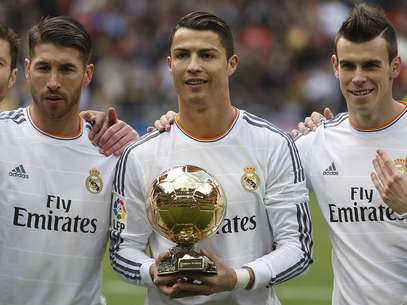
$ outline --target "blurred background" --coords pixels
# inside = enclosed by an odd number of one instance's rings
[[[226,20],[234,33],[236,53],[240,56],[240,65],[231,79],[232,102],[237,106],[272,121],[275,125],[288,130],[313,110],[320,110],[326,105],[332,106],[335,111],[344,111],[344,105],[337,82],[331,70],[330,59],[333,49],[333,39],[339,26],[357,1],[319,0],[204,0],[1,0],[0,5],[0,20],[13,27],[19,34],[22,40],[22,50],[19,63],[19,81],[3,109],[25,105],[31,101],[25,86],[22,63],[27,50],[26,30],[43,16],[70,15],[78,19],[89,31],[93,39],[94,46],[92,62],[97,66],[93,81],[82,97],[82,109],[103,110],[113,104],[118,110],[121,118],[132,125],[143,134],[146,127],[168,109],[177,109],[177,101],[167,69],[168,38],[173,26],[180,17],[193,10],[203,10],[212,12]],[[385,9],[398,32],[400,54],[407,64],[407,1],[402,0],[363,1],[380,5]],[[407,74],[404,66],[403,72],[396,82],[394,93],[396,98],[401,98],[407,91]]]
[[[30,104],[30,96],[25,85],[23,70],[23,60],[27,53],[27,29],[44,16],[71,15],[80,21],[90,33],[94,44],[92,61],[96,67],[94,78],[91,84],[83,93],[81,101],[83,109],[103,110],[112,105],[117,108],[120,118],[131,124],[142,134],[153,121],[169,109],[177,110],[177,101],[167,69],[168,38],[173,26],[180,17],[193,10],[203,10],[211,12],[225,19],[234,33],[236,53],[241,57],[239,67],[231,79],[231,90],[232,102],[237,106],[272,121],[277,126],[289,130],[314,110],[321,110],[329,104],[336,112],[345,110],[338,83],[331,70],[330,61],[335,33],[354,5],[361,1],[317,0],[148,0],[0,0],[0,20],[15,29],[21,38],[21,51],[18,66],[18,83],[1,107],[2,111]],[[301,278],[279,285],[278,292],[284,305],[321,305],[330,304],[332,277],[330,265],[330,247],[325,226],[313,199],[311,205],[313,215],[315,248],[314,255],[315,263],[309,272]],[[105,258],[104,265],[103,290],[110,305],[143,305],[145,290],[122,282],[114,273]],[[381,5],[398,31],[399,53],[407,64],[407,0],[401,0],[363,1],[363,2]],[[407,71],[405,63],[403,70],[394,87],[394,96],[399,99],[407,93]]]

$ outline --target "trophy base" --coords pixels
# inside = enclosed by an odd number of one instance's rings
[[[200,272],[208,274],[216,274],[216,266],[208,257],[200,255],[190,247],[177,246],[170,249],[171,256],[167,259],[160,262],[157,267],[158,269],[158,275],[162,275],[173,274],[181,272]]]

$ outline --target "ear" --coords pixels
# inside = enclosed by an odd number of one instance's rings
[[[234,73],[237,68],[239,60],[237,55],[235,54],[231,56],[228,61],[228,75],[230,76]]]
[[[10,76],[8,82],[8,87],[9,89],[13,87],[16,82],[17,78],[17,68],[15,68],[11,71]]]
[[[167,65],[170,73],[171,71],[172,73],[172,60],[171,56],[167,56]]]
[[[401,58],[400,56],[397,56],[392,60],[391,64],[391,68],[390,79],[394,79],[397,78],[400,73],[402,64]]]
[[[31,63],[29,59],[27,58],[25,58],[24,63],[24,72],[26,80],[29,80],[30,76],[30,73],[29,72]]]
[[[334,73],[335,77],[338,78],[339,78],[339,71],[338,67],[339,65],[337,56],[334,53],[331,57],[331,63]]]
[[[92,64],[87,64],[85,68],[84,77],[82,82],[82,86],[84,87],[88,85],[91,81],[93,77],[94,69],[94,65]]]

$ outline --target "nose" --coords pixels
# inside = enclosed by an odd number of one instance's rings
[[[52,91],[55,91],[59,89],[60,88],[60,84],[58,78],[58,74],[57,72],[52,70],[50,73],[49,78],[47,84],[47,88]]]
[[[357,67],[355,71],[355,73],[352,79],[352,81],[355,85],[359,86],[364,84],[367,80],[366,76],[362,68],[361,67]]]
[[[188,72],[194,74],[198,72],[202,71],[202,69],[199,58],[196,54],[193,54],[190,58],[190,60],[188,64],[187,71]]]

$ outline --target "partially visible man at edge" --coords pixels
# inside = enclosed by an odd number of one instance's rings
[[[303,162],[309,189],[315,192],[320,208],[328,226],[332,247],[332,264],[334,275],[333,305],[347,304],[354,305],[366,304],[373,305],[398,305],[407,303],[407,214],[402,215],[402,201],[406,206],[407,194],[406,146],[407,138],[407,104],[394,99],[392,93],[393,82],[400,72],[402,60],[398,57],[396,32],[382,10],[363,4],[358,4],[339,29],[335,41],[335,52],[331,60],[335,75],[339,80],[341,91],[345,98],[348,111],[326,122],[309,135],[300,137],[296,142]]]
[[[87,139],[90,131],[89,125],[79,115],[79,101],[82,88],[91,82],[94,66],[88,63],[91,50],[91,41],[87,32],[78,22],[68,17],[45,18],[29,30],[29,58],[25,62],[25,76],[30,87],[33,101],[28,107],[0,114],[0,193],[0,304],[15,305],[29,304],[34,305],[94,305],[107,304],[101,293],[101,264],[108,237],[109,217],[112,177],[117,158],[113,156],[106,157]],[[9,29],[2,26],[4,37],[0,37],[1,48],[2,98],[15,81],[15,60],[16,50],[15,37]]]

